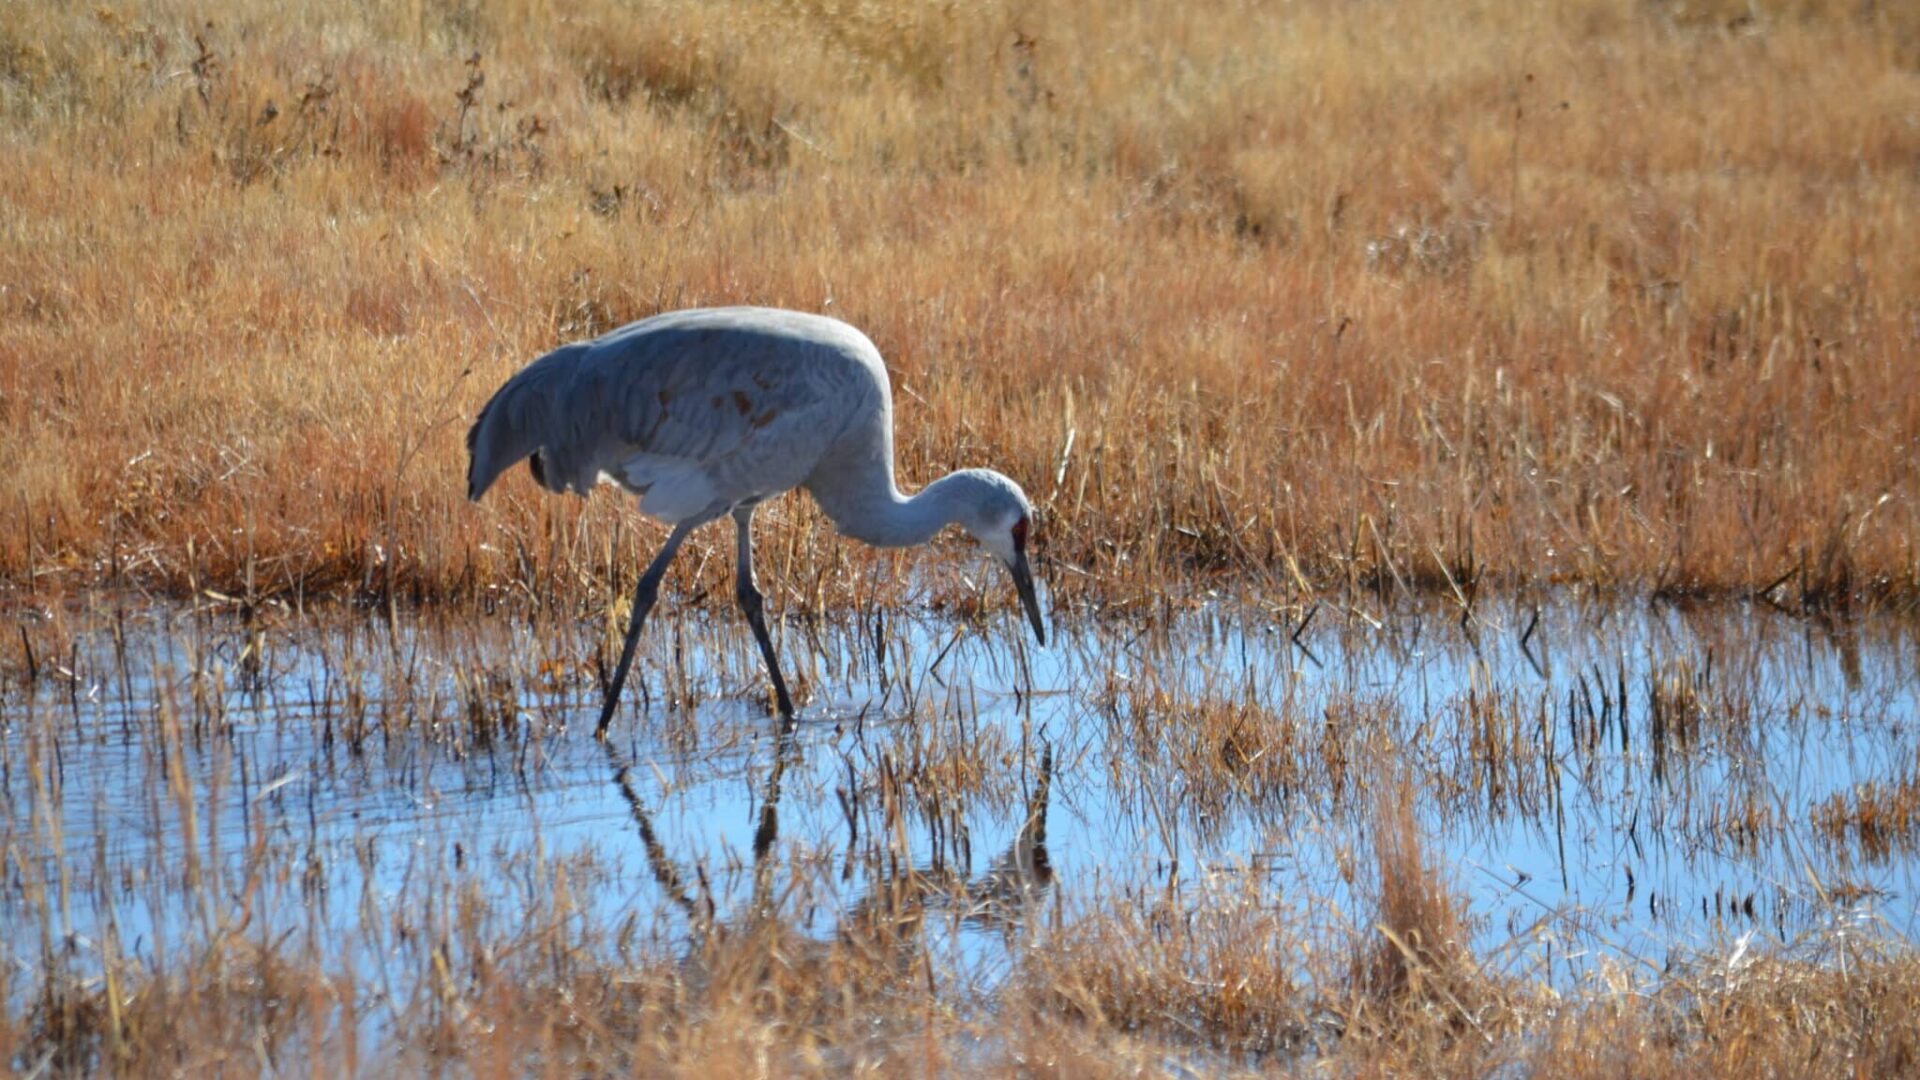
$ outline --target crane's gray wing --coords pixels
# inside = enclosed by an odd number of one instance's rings
[[[611,429],[618,434],[595,452],[600,472],[642,496],[641,510],[664,521],[679,521],[713,507],[763,498],[800,486],[861,404],[865,390],[854,367],[827,344],[799,338],[710,327],[681,334],[652,334],[639,352],[617,348],[582,364],[581,382],[615,407]]]
[[[504,386],[475,426],[475,477],[488,479],[521,457],[532,457],[536,476],[549,490],[585,492],[604,478],[641,495],[644,513],[674,523],[712,509],[773,495],[801,484],[855,415],[874,406],[877,355],[857,332],[826,320],[786,324],[765,316],[711,312],[646,320],[580,346],[568,347],[538,361]]]

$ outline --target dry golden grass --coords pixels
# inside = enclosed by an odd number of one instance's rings
[[[194,969],[198,983],[136,985],[118,1027],[106,1022],[104,994],[85,1002],[87,1030],[35,1030],[20,1060],[73,1075],[108,1068],[119,1075],[177,1075],[184,1070],[432,1068],[506,1076],[615,1072],[652,1075],[925,1075],[932,1073],[1070,1076],[1162,1075],[1182,1061],[1215,1074],[1303,1074],[1327,1067],[1358,1075],[1481,1076],[1502,1068],[1554,1076],[1909,1075],[1920,1061],[1912,1025],[1920,974],[1911,957],[1862,959],[1845,972],[1803,963],[1761,960],[1736,973],[1702,970],[1651,996],[1628,994],[1574,1000],[1506,995],[1532,1022],[1503,1024],[1493,1037],[1428,1010],[1396,1006],[1389,1028],[1340,1030],[1337,1012],[1322,1012],[1318,1032],[1294,1020],[1303,996],[1247,977],[1274,973],[1256,960],[1250,972],[1181,963],[1164,971],[1139,971],[1141,988],[1180,999],[1113,997],[1111,1005],[1153,1009],[1144,1015],[1061,1007],[1059,994],[1082,995],[1085,986],[1065,978],[1045,996],[1018,989],[1002,995],[1003,1017],[990,1024],[953,1015],[905,981],[885,998],[847,999],[820,976],[857,980],[877,974],[864,962],[824,972],[788,965],[779,952],[751,942],[756,967],[719,986],[693,984],[670,964],[642,971],[591,968],[559,982],[521,972],[464,972],[401,1033],[406,1043],[371,1056],[328,1019],[366,988],[287,958],[248,953]],[[1137,938],[1108,938],[1080,962],[1095,976],[1099,963],[1138,966]],[[1124,996],[1127,987],[1113,982],[1101,992]]]
[[[601,3],[226,4],[217,12],[159,0],[121,5],[12,5],[0,25],[0,561],[0,576],[37,596],[106,581],[235,592],[465,599],[502,587],[591,602],[631,570],[622,500],[561,502],[516,479],[477,509],[463,502],[461,429],[495,383],[546,348],[668,307],[747,302],[826,310],[866,328],[895,367],[904,479],[987,461],[1020,478],[1041,505],[1056,597],[1137,598],[1171,578],[1219,576],[1292,595],[1377,581],[1450,591],[1488,582],[1576,581],[1679,592],[1755,591],[1808,607],[1920,590],[1920,399],[1911,386],[1920,333],[1920,16],[1901,4],[1632,2],[1138,7],[1088,0],[1033,4]],[[864,558],[794,502],[765,539],[791,606],[846,605],[835,572]]]

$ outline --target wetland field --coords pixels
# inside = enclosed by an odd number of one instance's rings
[[[1219,604],[1143,619],[1087,619],[1033,651],[1014,622],[891,617],[787,623],[806,706],[791,728],[769,715],[757,651],[730,618],[668,615],[641,651],[644,693],[605,743],[593,739],[607,639],[597,619],[426,614],[397,621],[266,607],[117,605],[28,614],[38,669],[0,700],[5,990],[21,1064],[166,1070],[196,1060],[259,1071],[654,1072],[1287,1071],[1331,1059],[1346,1067],[1559,1072],[1574,1053],[1600,1071],[1790,1064],[1789,1071],[1898,1070],[1912,1046],[1892,1021],[1915,1005],[1914,892],[1920,885],[1920,647],[1910,623],[1819,624],[1754,605],[1684,608],[1566,600],[1548,606],[1322,611],[1302,625]]]
[[[1901,1076],[1920,1069],[1920,14],[1851,0],[1265,3],[416,0],[397,3],[0,4],[0,1068],[19,1075],[1004,1075]],[[669,308],[740,303],[822,310],[865,329],[890,363],[902,485],[989,464],[1029,491],[1049,645],[1037,648],[998,566],[957,538],[899,554],[844,541],[802,494],[760,512],[760,583],[800,715],[783,724],[733,594],[729,530],[696,533],[670,573],[607,740],[592,732],[637,573],[663,534],[612,493],[557,499],[516,471],[480,505],[465,501],[463,431],[499,381],[545,350]]]

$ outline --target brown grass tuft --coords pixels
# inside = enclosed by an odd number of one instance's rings
[[[1418,789],[1408,777],[1375,786],[1372,837],[1377,875],[1378,911],[1370,933],[1363,934],[1348,984],[1353,992],[1344,1007],[1344,1025],[1349,1037],[1430,1070],[1443,1062],[1468,1062],[1482,1070],[1512,1022],[1509,989],[1482,971],[1470,948],[1470,930],[1462,901],[1426,852],[1415,810]]]

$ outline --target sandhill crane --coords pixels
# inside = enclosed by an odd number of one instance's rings
[[[469,431],[469,498],[478,500],[507,468],[526,458],[536,481],[551,492],[584,494],[609,481],[640,497],[640,511],[671,526],[667,539],[640,579],[619,660],[595,732],[604,737],[631,664],[636,642],[669,563],[691,530],[730,514],[737,526],[736,598],[756,638],[784,718],[794,712],[768,633],[752,564],[752,515],[760,501],[805,486],[841,533],[879,547],[923,544],[951,523],[961,526],[1007,565],[1037,639],[1045,645],[1045,631],[1026,552],[1033,510],[1021,487],[1006,476],[984,468],[955,471],[908,498],[894,484],[891,390],[881,355],[869,339],[850,325],[828,317],[775,309],[736,307],[671,312],[629,324],[594,340],[561,346],[518,372],[493,395]]]

